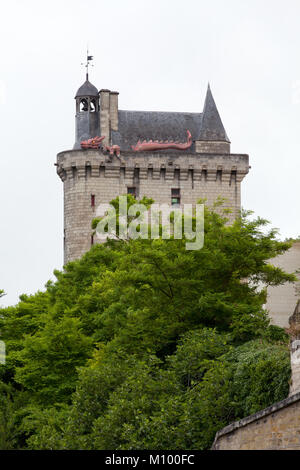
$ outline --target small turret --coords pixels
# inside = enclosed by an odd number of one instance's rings
[[[230,153],[230,141],[227,135],[218,111],[209,84],[208,87],[202,116],[201,127],[196,143],[196,152],[203,153]]]
[[[75,140],[74,149],[79,149],[81,141],[97,136],[99,132],[99,94],[97,88],[91,84],[88,78],[88,72],[86,75],[86,80],[78,90],[75,97],[76,103],[76,115],[75,119],[76,123],[76,138]]]

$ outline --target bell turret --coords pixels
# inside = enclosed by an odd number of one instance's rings
[[[74,150],[81,148],[81,141],[92,138],[98,135],[99,131],[99,94],[97,88],[89,81],[87,72],[86,76],[86,80],[78,90],[75,97],[76,103],[76,115],[75,119],[76,123],[76,138],[74,146]]]

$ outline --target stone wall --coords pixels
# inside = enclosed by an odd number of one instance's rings
[[[181,204],[189,203],[196,204],[200,198],[207,198],[207,205],[212,205],[218,196],[224,197],[227,201],[226,206],[232,209],[232,219],[239,213],[241,204],[241,196],[240,183],[249,170],[249,160],[248,155],[235,154],[193,154],[174,152],[159,153],[143,152],[136,154],[132,152],[121,152],[121,158],[112,157],[97,150],[70,150],[58,154],[57,161],[57,171],[64,184],[64,229],[65,263],[80,257],[91,248],[91,222],[95,215],[97,206],[101,203],[108,203],[118,195],[127,194],[128,187],[135,187],[139,198],[145,195],[152,198],[158,203],[164,203],[171,204],[171,189],[180,188]],[[91,204],[91,195],[95,197],[95,208]],[[104,116],[100,116],[104,126]]]
[[[215,450],[300,450],[300,392],[266,409],[248,417],[238,422],[233,423],[217,433],[212,449]]]
[[[195,144],[195,148],[197,153],[230,153],[230,144],[229,142],[221,141],[196,141]]]

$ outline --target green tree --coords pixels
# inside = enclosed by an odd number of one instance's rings
[[[246,213],[229,226],[226,214],[218,207],[205,210],[205,242],[202,250],[186,251],[185,240],[139,239],[109,240],[104,244],[95,246],[80,259],[68,264],[63,272],[55,271],[56,281],[47,283],[45,291],[32,296],[22,296],[17,306],[0,309],[0,337],[7,345],[7,364],[0,366],[0,379],[13,390],[6,402],[12,424],[3,433],[15,436],[14,440],[5,436],[6,441],[17,448],[25,448],[25,438],[30,448],[86,449],[111,447],[120,449],[147,448],[205,449],[210,447],[215,432],[230,421],[244,416],[283,398],[286,393],[289,370],[287,349],[284,332],[271,326],[264,307],[266,292],[260,287],[294,281],[295,277],[270,264],[269,260],[286,251],[291,243],[278,241],[276,231],[265,231],[266,221],[258,218],[251,221]],[[118,199],[113,204],[118,210]]]
[[[264,339],[253,340],[240,346],[234,346],[227,336],[212,330],[196,330],[185,334],[173,355],[164,362],[152,356],[146,356],[143,361],[135,357],[129,359],[121,356],[112,358],[101,353],[101,359],[92,361],[88,367],[82,369],[77,389],[69,413],[68,423],[61,432],[60,448],[75,449],[209,449],[213,441],[216,432],[224,426],[270,405],[286,397],[288,393],[288,383],[290,372],[287,342],[271,342]],[[44,430],[34,437],[37,448],[48,448],[47,440],[43,439]]]
[[[24,388],[31,393],[31,401],[47,405],[68,402],[75,388],[77,376],[77,368],[85,363],[91,352],[91,339],[83,335],[80,328],[80,320],[76,318],[71,318],[65,317],[59,322],[49,319],[45,326],[34,335],[29,335],[24,338],[24,347],[19,355],[19,359],[22,365],[17,367],[16,372],[16,381],[24,386]]]

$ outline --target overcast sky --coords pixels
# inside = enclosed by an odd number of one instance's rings
[[[232,146],[232,152],[249,153],[251,170],[242,184],[242,206],[267,219],[280,230],[282,237],[297,237],[300,233],[299,205],[300,141],[300,0],[294,0],[184,0],[59,0],[43,1],[1,0],[1,46],[0,103],[1,146],[0,159],[0,194],[1,216],[0,257],[0,286],[8,295],[1,300],[3,306],[16,303],[21,293],[33,293],[43,288],[55,268],[61,269],[63,260],[63,189],[54,167],[57,152],[72,148],[74,141],[75,92],[84,80],[83,62],[87,43],[95,61],[89,77],[96,87],[120,91],[119,108],[123,109],[202,112],[208,80]]]

